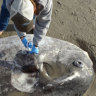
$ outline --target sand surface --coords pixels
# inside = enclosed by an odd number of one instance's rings
[[[49,30],[47,34],[47,36],[49,36],[64,40],[68,41],[75,44],[89,53],[89,55],[92,60],[94,64],[94,71],[96,72],[96,40],[96,0],[53,0],[53,8],[52,21]],[[89,89],[84,96],[96,96],[96,76],[92,84]],[[12,25],[12,22],[10,21],[9,25],[6,31],[5,32],[2,36],[3,37],[16,34]],[[8,94],[8,96],[28,96],[28,94],[21,93],[16,91],[13,92]],[[0,5],[1,7],[2,0],[0,0]]]

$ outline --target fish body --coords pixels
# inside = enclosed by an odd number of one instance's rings
[[[13,37],[9,37],[4,40],[1,41],[7,43],[7,47],[4,49],[7,50],[7,55],[8,57],[11,52],[13,54],[11,55],[10,56],[10,60],[13,60],[12,70],[11,77],[11,83],[17,90],[30,93],[34,96],[82,96],[86,91],[89,87],[92,81],[94,74],[93,68],[93,64],[89,56],[88,57],[88,53],[83,50],[75,45],[66,41],[61,40],[49,37],[44,37],[40,44],[40,53],[37,55],[32,55],[28,54],[26,50],[21,43],[22,42],[17,42],[19,38],[15,37],[17,36],[11,36]],[[27,35],[27,38],[30,40],[31,37],[32,39],[32,35]],[[31,69],[30,70],[32,71],[28,72],[29,70],[26,71],[26,69],[27,67]],[[1,50],[2,50],[5,45],[4,44],[1,48]],[[9,38],[11,41],[8,42]],[[25,65],[26,67],[24,68]],[[11,51],[10,49],[11,47]]]

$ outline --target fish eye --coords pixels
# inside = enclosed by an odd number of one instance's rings
[[[72,64],[77,67],[82,68],[84,63],[80,60],[75,60],[75,62],[74,60]]]

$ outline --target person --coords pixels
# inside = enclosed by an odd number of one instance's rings
[[[0,21],[0,35],[2,35],[2,34],[6,29],[8,25],[8,24],[10,17],[13,22],[14,26],[14,27],[23,44],[26,48],[30,48],[31,50],[28,52],[31,54],[36,53],[34,54],[38,54],[39,52],[39,45],[41,41],[46,34],[48,30],[51,20],[52,10],[53,5],[52,0],[3,0],[3,3],[1,8]],[[33,44],[27,40],[26,33],[30,31],[33,31],[34,35],[33,40]]]

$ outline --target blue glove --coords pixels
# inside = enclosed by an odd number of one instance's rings
[[[26,37],[24,37],[23,40],[21,40],[25,47],[28,48],[32,48],[32,42],[28,42]]]
[[[33,44],[32,50],[28,52],[31,54],[38,54],[39,52],[39,48],[34,45]]]

